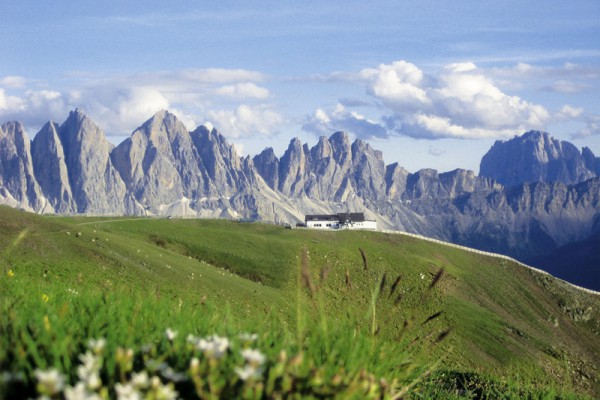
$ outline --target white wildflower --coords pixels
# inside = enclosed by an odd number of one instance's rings
[[[197,371],[199,367],[200,363],[199,359],[197,357],[193,357],[190,361],[190,369],[193,371]]]
[[[81,381],[83,381],[88,389],[93,390],[95,390],[101,387],[102,383],[101,379],[98,372],[96,371],[92,371],[94,372],[90,372],[86,375],[84,377],[80,376]]]
[[[139,389],[146,388],[150,385],[150,380],[147,371],[143,371],[139,373],[132,373],[131,382],[131,384],[135,387]]]
[[[178,332],[170,329],[171,328],[167,328],[165,332],[165,334],[167,338],[169,341],[173,341],[176,337],[178,334]]]
[[[88,342],[88,348],[94,352],[95,354],[99,354],[103,352],[104,349],[106,344],[106,340],[104,338],[101,338],[97,339],[90,339]]]
[[[191,345],[196,346],[199,340],[199,338],[191,334],[188,334],[186,338],[186,342]]]
[[[420,279],[423,280],[425,279],[425,275],[422,273],[420,273]]]
[[[174,390],[174,389],[171,383],[167,385],[160,385],[156,391],[156,399],[163,400],[173,400],[177,399],[178,393],[178,392]]]
[[[205,339],[200,339],[197,344],[196,347],[204,353],[207,357],[211,358],[220,359],[225,354],[229,347],[229,339],[225,337],[221,337],[214,335]]]
[[[65,380],[63,375],[55,369],[46,370],[46,371],[37,369],[35,371],[35,375],[38,381],[38,392],[44,395],[53,395],[61,391],[64,387]]]
[[[258,336],[257,334],[253,334],[247,333],[244,332],[239,335],[239,337],[242,341],[249,342],[253,342],[257,340]]]
[[[153,398],[163,400],[173,400],[177,398],[178,392],[174,390],[172,384],[164,385],[157,376],[153,376],[151,380],[151,388],[154,393]]]
[[[243,368],[235,367],[234,371],[240,378],[241,379],[245,381],[251,379],[256,379],[260,378],[262,373],[262,369],[247,364]]]
[[[83,365],[79,367],[82,367],[87,371],[91,372],[100,370],[101,364],[101,359],[88,350],[85,354],[81,354],[80,353],[79,358]]]
[[[114,387],[117,395],[117,400],[142,400],[143,398],[142,394],[130,383],[124,384],[116,383]]]
[[[92,392],[87,391],[84,382],[80,382],[74,387],[69,386],[64,390],[64,395],[66,400],[102,400],[102,397],[98,393]]]
[[[78,357],[83,364],[77,367],[77,374],[79,378],[85,385],[87,389],[94,390],[98,389],[102,384],[99,374],[102,362],[100,357],[88,350],[85,354],[82,354]],[[88,345],[101,349],[104,345],[101,340],[97,341],[92,340]]]
[[[255,366],[259,366],[263,364],[265,360],[265,356],[258,350],[254,349],[245,349],[240,352],[246,361],[248,363]]]

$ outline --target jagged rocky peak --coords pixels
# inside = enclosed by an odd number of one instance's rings
[[[351,146],[349,137],[347,133],[343,131],[338,131],[330,136],[329,141],[333,148],[333,154],[334,158],[338,164],[343,165],[348,162],[351,155]]]
[[[289,195],[298,196],[304,193],[304,186],[307,176],[307,148],[301,143],[300,139],[296,137],[290,141],[288,148],[280,159],[279,168],[279,185],[278,189],[285,195]]]
[[[189,196],[181,177],[185,175],[189,177],[188,186],[195,188],[202,184],[197,181],[202,180],[202,175],[198,168],[197,158],[189,133],[184,125],[173,114],[163,110],[158,112],[136,129],[129,138],[117,146],[111,153],[111,158],[118,171],[127,186],[128,190],[142,206],[156,213],[162,205],[169,204],[180,200],[185,196]]]
[[[4,124],[0,129],[0,185],[7,189],[13,199],[17,202],[20,207],[31,210],[52,211],[46,207],[46,202],[41,190],[35,178],[33,170],[33,162],[31,156],[30,141],[21,123],[12,121]]]
[[[187,147],[190,143],[189,132],[183,123],[173,114],[165,110],[161,110],[148,120],[140,127],[135,131],[133,135],[139,132],[145,136],[162,154],[166,154],[170,153],[178,147]]]
[[[590,170],[594,171],[596,175],[596,176],[600,176],[600,157],[596,157],[589,147],[583,147],[582,150],[582,156],[584,160],[585,166]]]
[[[147,121],[143,124],[152,127],[157,127],[160,129],[160,125],[164,126],[164,130],[168,133],[178,129],[183,126],[182,122],[178,119],[176,115],[166,110],[161,110],[157,112]]]
[[[449,197],[455,197],[461,193],[468,193],[483,189],[487,189],[487,181],[484,179],[479,180],[474,171],[462,169],[457,169],[455,170],[439,174],[439,179],[446,192],[445,194]]]
[[[59,126],[55,123],[49,120],[35,136],[31,146],[34,171],[37,181],[51,204],[58,213],[72,213],[76,212],[69,180],[67,167],[65,161],[65,156],[63,147],[58,134]]]
[[[29,152],[29,139],[25,131],[23,126],[20,122],[14,121],[9,121],[2,125],[0,129],[0,139],[7,145],[11,146],[11,153],[17,156],[21,156],[25,152]]]
[[[559,141],[546,132],[536,131],[529,131],[520,136],[516,136],[508,141],[497,141],[481,160],[479,175],[492,178],[504,185],[511,186],[526,182],[562,182],[566,184],[574,184],[597,176],[596,165],[596,158],[591,151],[586,151],[582,154],[573,144],[563,141]]]
[[[277,189],[279,180],[279,160],[275,154],[274,149],[270,147],[263,150],[260,154],[256,155],[253,159],[253,163],[257,171],[263,178],[269,187],[273,189]]]
[[[68,176],[77,213],[112,214],[121,214],[125,212],[126,187],[111,161],[110,153],[114,146],[107,140],[102,130],[88,117],[79,109],[70,112],[68,117],[58,130],[58,136],[63,147]]]
[[[75,109],[69,113],[68,117],[59,128],[59,134],[64,146],[68,144],[79,143],[86,141],[98,141],[103,147],[107,145],[112,148],[112,145],[109,143],[101,129],[80,109]]]
[[[310,151],[311,157],[316,160],[325,158],[329,158],[333,156],[333,148],[331,143],[329,139],[324,136],[320,136],[318,142]]]
[[[386,166],[385,175],[386,192],[387,196],[391,198],[396,200],[401,199],[406,189],[407,180],[409,175],[408,171],[402,167],[397,162]]]
[[[190,134],[198,152],[209,172],[210,177],[214,180],[218,180],[222,176],[232,180],[232,177],[227,175],[223,169],[230,170],[240,170],[242,166],[240,158],[234,145],[228,142],[226,138],[215,128],[209,129],[205,126],[201,125]]]

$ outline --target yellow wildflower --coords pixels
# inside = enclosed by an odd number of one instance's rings
[[[11,269],[10,268],[7,272],[7,276],[10,278],[12,278],[14,275],[14,271]]]
[[[49,296],[46,294],[42,294],[42,296],[41,297],[44,302],[48,302],[49,300]]]

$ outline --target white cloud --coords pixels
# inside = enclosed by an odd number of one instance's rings
[[[377,69],[365,69],[360,72],[361,77],[368,82],[368,93],[381,100],[392,107],[399,106],[406,106],[413,107],[417,106],[428,105],[430,101],[425,91],[422,87],[424,75],[415,65],[404,61],[398,61],[389,65],[381,64]]]
[[[72,87],[44,90],[34,90],[26,88],[28,80],[20,77],[5,77],[0,80],[0,120],[16,119],[32,129],[37,129],[48,120],[63,121],[71,109],[80,108],[99,124],[108,135],[115,136],[129,135],[132,131],[159,110],[167,109],[177,115],[189,129],[194,129],[198,120],[212,119],[216,125],[225,135],[229,135],[228,129],[232,129],[231,135],[235,137],[248,134],[262,134],[271,133],[281,124],[282,118],[272,107],[260,103],[270,96],[268,88],[256,84],[265,80],[265,75],[258,72],[240,69],[223,69],[214,68],[176,71],[147,72],[138,74],[95,77],[90,75],[73,77]],[[47,86],[38,81],[39,86]]]
[[[207,119],[212,124],[227,137],[232,138],[238,138],[243,136],[262,135],[270,136],[277,131],[284,122],[284,118],[278,113],[265,105],[251,106],[243,104],[232,111],[228,110],[212,110],[207,113]]]
[[[563,80],[559,80],[554,82],[553,82],[548,85],[543,87],[542,89],[547,91],[564,94],[573,94],[578,93],[590,87],[586,84]]]
[[[568,63],[556,66],[537,66],[524,63],[520,63],[509,67],[499,67],[487,69],[486,72],[504,87],[520,89],[527,88],[563,94],[573,94],[592,89],[596,86],[600,75],[600,68],[597,66],[583,65]]]
[[[362,115],[353,111],[349,111],[341,104],[337,104],[335,108],[329,112],[320,108],[316,110],[314,114],[308,117],[302,127],[303,130],[321,135],[327,136],[336,131],[346,131],[355,135],[361,138],[384,137],[388,135],[387,129],[379,123],[368,119]]]
[[[401,60],[388,65],[381,65],[375,69],[366,69],[360,72],[367,85],[367,93],[381,101],[386,111],[392,113],[385,118],[397,133],[419,138],[474,138],[511,137],[520,131],[542,128],[550,118],[548,111],[540,105],[530,103],[517,96],[507,95],[473,63],[459,63],[447,65],[437,76],[428,76],[413,64]],[[520,69],[528,70],[527,66],[521,64]]]
[[[8,87],[9,88],[19,88],[24,87],[27,82],[27,81],[24,77],[18,76],[7,76],[0,79],[0,86]]]
[[[215,94],[236,99],[246,99],[250,98],[259,99],[265,99],[269,97],[269,92],[266,88],[258,86],[251,82],[246,82],[244,83],[239,83],[232,85],[228,85],[220,87],[215,90]]]
[[[571,136],[575,139],[587,138],[591,136],[600,135],[600,116],[595,115],[591,115],[586,118],[586,122],[585,126],[574,134]]]
[[[17,95],[8,95],[5,90],[0,88],[0,120],[15,120],[37,127],[47,121],[49,116],[60,114],[63,116],[68,112],[68,101],[60,92],[45,90],[28,90]]]
[[[0,88],[0,115],[4,115],[9,111],[15,110],[16,111],[22,110],[24,106],[24,102],[21,98],[14,96],[7,95],[4,89]]]
[[[582,116],[584,112],[583,108],[573,107],[569,105],[564,105],[557,114],[556,117],[559,120],[567,120],[576,119]]]

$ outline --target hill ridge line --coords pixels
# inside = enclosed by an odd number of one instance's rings
[[[564,280],[554,276],[547,272],[537,268],[530,266],[509,256],[497,253],[489,252],[452,243],[408,232],[395,230],[380,230],[379,232],[402,235],[411,237],[459,249],[469,252],[506,260],[513,262],[521,266],[545,275],[551,276],[577,289],[591,294],[600,296],[600,292],[573,284]]]

